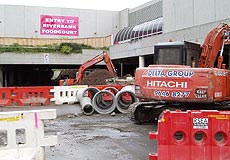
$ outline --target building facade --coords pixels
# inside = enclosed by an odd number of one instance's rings
[[[154,52],[154,45],[161,42],[176,41],[188,41],[197,43],[202,44],[204,39],[209,31],[215,27],[222,23],[230,24],[230,14],[225,6],[229,6],[230,1],[226,0],[206,0],[202,1],[198,0],[153,0],[148,3],[142,5],[134,9],[130,10],[124,10],[119,13],[125,17],[121,19],[126,19],[127,25],[126,27],[134,25],[134,29],[136,27],[138,31],[137,36],[133,38],[131,33],[131,40],[122,41],[110,47],[110,53],[111,57],[115,62],[119,62],[123,65],[131,66],[135,63],[137,68],[141,64],[147,66],[152,61],[145,63],[143,62],[152,59]],[[160,30],[160,34],[152,34],[152,36],[146,36],[144,35],[146,27],[137,28],[141,25],[158,19],[162,17],[160,27],[162,24],[162,29]],[[132,31],[135,33],[135,30]],[[125,24],[124,22],[121,24]]]
[[[44,7],[22,6],[6,5],[0,5],[0,36],[3,37],[32,38],[30,37],[39,38],[81,38],[98,37],[102,37],[114,34],[119,30],[119,12],[117,11],[92,10],[82,9],[62,8]],[[57,31],[61,30],[61,34],[56,33],[56,35],[52,34],[52,29]],[[66,33],[72,29],[74,29],[74,32]]]
[[[101,37],[112,36],[112,41],[109,50],[110,56],[120,73],[118,74],[123,75],[128,73],[133,74],[135,70],[138,66],[145,66],[151,63],[152,56],[154,53],[154,45],[161,42],[176,41],[189,41],[201,44],[209,31],[221,23],[230,23],[230,12],[227,11],[227,7],[230,3],[230,0],[170,0],[153,0],[142,5],[132,9],[126,9],[119,11],[90,10],[84,9],[62,8],[40,7],[22,6],[0,5],[0,37],[21,38],[48,38],[61,39],[59,38],[73,39]],[[5,73],[8,70],[4,69],[13,62],[17,61],[16,65],[20,65],[20,61],[14,60],[12,55],[10,59],[6,59],[2,65],[0,75],[0,83],[7,81]],[[70,54],[63,62],[63,64],[75,65],[75,67],[79,67],[81,63],[89,59],[75,58],[74,62]],[[55,59],[49,66],[54,65],[60,65],[60,62],[55,63]],[[26,63],[29,65],[34,65],[33,61]]]

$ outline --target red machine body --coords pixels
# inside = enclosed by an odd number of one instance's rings
[[[136,122],[146,122],[158,118],[159,114],[165,109],[175,108],[178,109],[183,105],[183,109],[222,109],[223,104],[229,103],[230,97],[230,71],[226,69],[226,64],[229,69],[230,63],[229,41],[230,26],[226,24],[222,24],[211,30],[207,35],[202,46],[199,60],[197,62],[197,54],[193,54],[188,50],[183,54],[177,54],[175,48],[170,48],[165,52],[161,51],[154,53],[156,56],[155,65],[151,65],[147,67],[141,67],[136,70],[135,77],[135,96],[146,102],[141,102],[131,105],[129,115],[130,119]],[[218,108],[215,103],[221,104]],[[181,58],[181,62],[177,60]],[[203,104],[205,105],[195,105],[197,104]],[[224,52],[226,50],[226,55]],[[198,108],[194,107],[198,106]]]
[[[136,91],[135,93],[138,98],[145,99],[172,102],[181,102],[204,103],[220,102],[223,101],[230,100],[230,71],[225,69],[211,68],[193,68],[186,66],[173,65],[169,66],[152,65],[146,68],[139,68],[136,70],[135,85]]]

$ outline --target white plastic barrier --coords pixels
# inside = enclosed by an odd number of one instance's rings
[[[53,93],[54,96],[55,97],[50,100],[54,102],[56,103],[54,104],[73,104],[79,102],[79,100],[77,98],[77,93],[79,89],[83,88],[87,88],[89,86],[85,85],[76,85],[72,86],[54,86],[54,89],[51,89],[50,92]]]
[[[47,109],[45,110],[36,110],[24,111],[4,112],[0,112],[0,159],[3,160],[45,160],[45,146],[53,146],[57,144],[57,136],[52,135],[46,136],[44,134],[44,125],[43,120],[48,119],[52,119],[56,118],[56,109]]]

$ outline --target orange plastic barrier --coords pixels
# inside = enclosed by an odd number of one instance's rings
[[[90,87],[95,87],[99,89],[100,90],[102,90],[108,87],[112,88],[113,87],[117,89],[119,91],[125,86],[123,85],[93,85]]]
[[[204,110],[198,111],[188,111],[184,112],[180,111],[168,111],[168,110],[164,112],[162,119],[158,121],[158,132],[150,132],[148,137],[152,140],[158,140],[158,153],[149,153],[149,160],[208,160],[230,160],[230,111],[208,111]]]
[[[50,89],[52,89],[55,87],[51,86],[40,86],[38,87],[4,87],[0,88],[0,105],[3,106],[10,106],[14,105],[17,106],[36,105],[47,105],[50,103],[50,99],[54,97],[50,93]]]
[[[90,87],[95,87],[100,90],[101,90],[105,89],[109,87],[109,88],[113,88],[117,90],[118,91],[119,91],[125,86],[121,85],[94,85]],[[111,95],[104,93],[102,95],[103,100],[106,101],[112,101],[113,97],[112,99]],[[115,95],[116,95],[116,92],[115,91],[111,89],[106,89],[109,91]]]
[[[12,97],[11,99],[12,94],[11,94],[13,89],[15,88],[7,87],[9,88],[0,88],[0,106],[11,106],[12,104]]]
[[[49,86],[45,87],[41,86],[37,87],[17,87],[14,92],[16,93],[16,97],[13,101],[17,103],[18,106],[31,105],[48,105],[50,102],[50,98],[53,98],[53,95],[50,95],[50,89],[53,89],[53,87]]]

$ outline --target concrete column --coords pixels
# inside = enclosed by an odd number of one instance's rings
[[[123,74],[123,63],[120,64],[121,69],[119,70],[121,70],[120,75],[122,78]]]
[[[139,67],[144,67],[145,65],[145,63],[144,56],[139,56]]]

